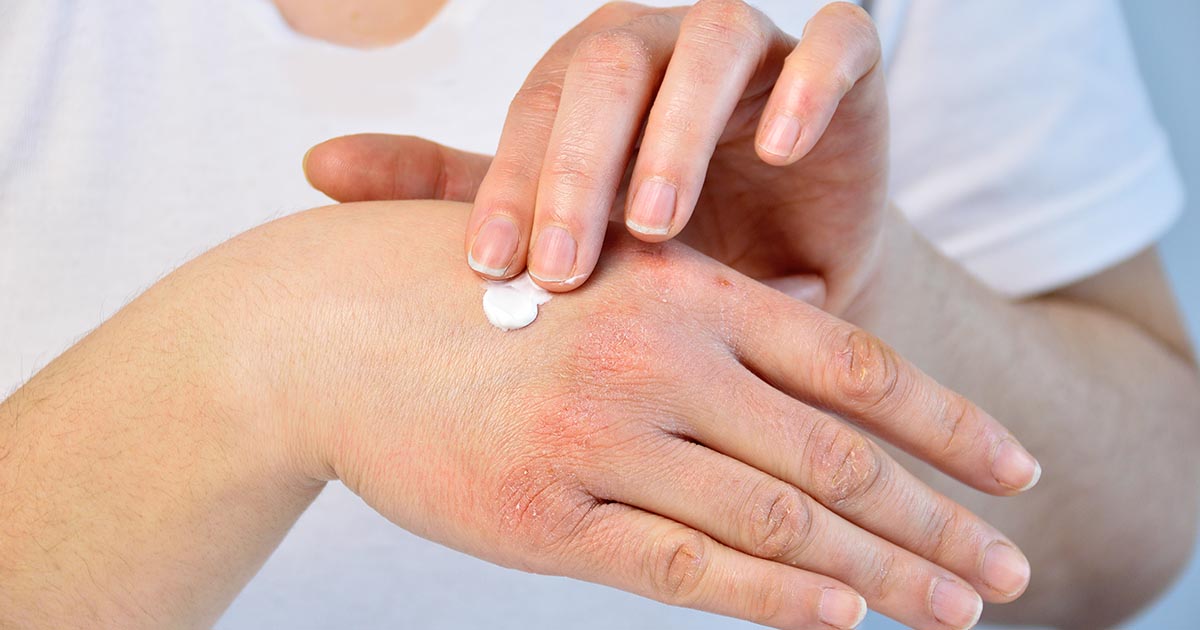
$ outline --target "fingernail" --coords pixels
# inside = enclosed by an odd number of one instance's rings
[[[1025,491],[1034,486],[1041,477],[1041,465],[1023,448],[1012,439],[1005,439],[997,446],[992,463],[992,472],[994,477],[1000,484],[1016,490]]]
[[[538,279],[548,282],[561,282],[570,278],[575,265],[577,246],[575,239],[564,227],[551,225],[542,229],[537,238],[531,256],[530,273]]]
[[[1017,550],[1008,544],[998,541],[992,543],[985,553],[982,569],[982,579],[988,586],[1005,595],[1014,595],[1024,589],[1030,578],[1030,567],[1025,557]]]
[[[971,589],[955,581],[940,577],[934,587],[931,599],[931,604],[933,615],[940,623],[955,628],[964,630],[973,627],[978,621],[982,611],[983,602],[980,596]]]
[[[674,185],[659,179],[646,179],[639,187],[631,205],[629,215],[626,220],[628,227],[640,233],[651,235],[664,235],[669,233],[676,203],[677,192]]]
[[[819,602],[818,615],[821,622],[834,627],[849,630],[857,627],[863,620],[867,612],[867,605],[864,599],[858,594],[834,588],[824,589]]]
[[[799,139],[801,128],[801,123],[797,118],[786,115],[779,115],[772,120],[766,128],[761,148],[768,153],[782,157],[787,157],[791,155]]]
[[[515,256],[519,240],[519,233],[516,224],[506,217],[494,216],[486,221],[478,231],[468,254],[468,262],[470,267],[481,274],[500,277],[505,275]]]

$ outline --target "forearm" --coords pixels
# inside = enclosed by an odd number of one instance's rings
[[[225,296],[214,290],[223,271],[200,260],[165,279],[40,372],[0,406],[0,578],[0,627],[206,627],[212,624],[319,490],[319,485],[288,483],[269,444],[269,422],[259,422],[244,403],[247,387],[221,347],[229,343],[215,305],[230,306]]]
[[[1006,424],[1043,464],[1046,472],[1037,489],[1016,498],[993,498],[969,491],[908,457],[903,460],[937,487],[1010,535],[1030,557],[1034,576],[1028,593],[1015,603],[984,613],[996,620],[1098,627],[1134,610],[1155,594],[1186,560],[1196,524],[1198,466],[1194,454],[1200,441],[1200,392],[1194,366],[1152,335],[1118,316],[1081,304],[1051,299],[1014,303],[987,290],[912,234],[906,223],[897,220],[890,230],[874,300],[850,317],[878,334],[936,378],[975,401]]]

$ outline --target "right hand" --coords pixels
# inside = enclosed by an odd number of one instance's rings
[[[586,288],[551,300],[531,327],[507,334],[491,327],[481,313],[482,282],[456,262],[469,205],[426,202],[352,204],[302,213],[247,233],[226,245],[254,288],[236,341],[271,403],[265,415],[284,419],[294,457],[308,477],[340,480],[391,521],[422,536],[503,565],[602,583],[659,600],[783,628],[851,626],[862,617],[856,592],[879,611],[915,628],[967,627],[976,620],[981,600],[1009,601],[1023,592],[1029,567],[1010,541],[980,519],[920,482],[839,415],[913,452],[974,487],[1003,495],[989,469],[995,451],[1013,436],[986,413],[921,373],[868,333],[740,275],[680,244],[645,244],[612,230],[597,272]],[[1005,582],[994,589],[984,577],[988,548],[1010,550],[1020,570],[988,574]]]

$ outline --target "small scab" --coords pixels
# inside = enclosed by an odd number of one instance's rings
[[[729,288],[733,286],[733,282],[726,278],[722,276],[716,276],[713,280],[713,284],[719,288]]]

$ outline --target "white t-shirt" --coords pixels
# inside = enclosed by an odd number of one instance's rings
[[[14,387],[166,272],[221,241],[272,217],[329,202],[306,185],[299,166],[306,148],[331,136],[363,131],[406,132],[475,151],[492,152],[512,93],[551,42],[595,8],[599,0],[453,0],[417,37],[387,49],[359,52],[309,40],[290,31],[267,0],[109,0],[4,0],[0,10],[0,388]],[[893,118],[893,197],[924,234],[986,283],[1010,295],[1028,295],[1084,278],[1150,245],[1167,229],[1183,204],[1162,134],[1151,116],[1115,2],[1076,0],[979,3],[956,0],[879,0],[872,5],[884,43]],[[220,628],[420,627],[425,628],[729,628],[738,622],[661,605],[603,587],[501,569],[416,538],[385,521],[338,484],[330,484],[223,618]],[[786,30],[797,34],[820,0],[766,0],[756,3]]]

